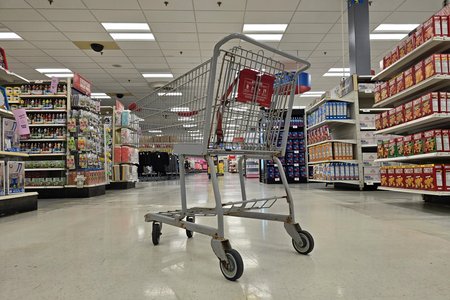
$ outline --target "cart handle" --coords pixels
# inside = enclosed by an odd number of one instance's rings
[[[238,33],[234,33],[225,37],[215,44],[213,57],[218,57],[220,52],[221,47],[226,43],[234,39],[238,39],[243,40],[264,49],[294,61],[298,63],[305,65],[296,72],[298,73],[304,71],[312,65],[307,61],[306,61],[288,53],[279,50],[263,43],[257,41],[243,34]]]

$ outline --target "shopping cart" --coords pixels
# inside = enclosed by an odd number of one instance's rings
[[[188,208],[184,167],[180,165],[181,209],[177,210],[145,214],[145,222],[153,222],[152,239],[154,246],[159,244],[163,223],[184,228],[189,239],[195,231],[212,237],[211,246],[219,261],[220,268],[226,279],[234,281],[242,275],[244,268],[242,258],[224,235],[224,216],[230,216],[283,222],[287,232],[292,238],[292,243],[296,251],[305,255],[311,252],[314,246],[313,237],[295,222],[293,200],[282,165],[278,156],[283,156],[289,132],[283,129],[289,127],[298,73],[310,67],[309,63],[296,57],[273,48],[240,34],[233,34],[224,38],[215,45],[212,58],[184,75],[165,85],[136,103],[140,117],[144,118],[147,126],[144,130],[164,136],[175,141],[174,152],[178,154],[180,164],[184,164],[185,156],[203,156],[207,162],[212,174],[211,179],[215,200],[215,208],[196,207]],[[278,167],[286,195],[268,197],[257,199],[247,199],[245,185],[243,162],[246,158],[267,159],[273,160]],[[222,203],[213,155],[241,155],[238,164],[242,200],[234,202]],[[289,214],[278,214],[266,212],[280,199],[285,199],[289,209]],[[213,216],[217,217],[217,228],[195,223],[196,217]],[[231,40],[253,48],[254,52],[236,46],[227,52],[220,48]],[[287,67],[297,69],[295,73],[286,71]],[[279,60],[288,60],[291,65],[286,65]],[[271,56],[265,55],[264,51],[270,52]]]

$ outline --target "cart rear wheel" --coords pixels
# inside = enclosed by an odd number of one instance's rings
[[[186,229],[186,234],[188,238],[192,238],[194,234],[194,232],[190,230]],[[189,222],[195,223],[195,217],[186,217],[186,221]]]
[[[159,223],[154,222],[152,226],[152,241],[155,246],[159,244],[161,234],[161,224]]]
[[[244,270],[244,266],[242,258],[237,250],[231,249],[225,251],[228,260],[226,261],[220,261],[219,263],[221,271],[225,278],[231,281],[234,281],[238,279],[242,276]]]
[[[301,242],[297,242],[293,239],[292,238],[292,243],[295,250],[299,253],[305,255],[309,254],[313,249],[314,247],[314,240],[312,236],[309,232],[302,230],[298,231],[299,237],[300,235]]]

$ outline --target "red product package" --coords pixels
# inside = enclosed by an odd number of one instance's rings
[[[416,35],[415,33],[411,33],[406,40],[406,54],[410,53],[411,52],[415,49],[416,45]]]
[[[404,168],[405,187],[405,188],[409,189],[413,189],[414,187],[414,169],[412,166],[408,166]]]
[[[382,129],[388,128],[389,126],[389,111],[386,111],[381,114],[382,115],[381,126],[382,124]]]
[[[441,28],[441,18],[438,16],[434,16],[424,23],[424,30],[423,34],[424,38],[424,42],[435,37],[436,36],[441,36],[442,31]]]
[[[390,80],[389,81],[389,95],[392,96],[398,93],[397,89],[396,79],[395,77]]]
[[[443,151],[446,152],[450,152],[450,131],[447,129],[443,129],[442,132],[442,137]],[[449,179],[450,181],[450,178]]]
[[[425,116],[430,115],[434,113],[438,113],[440,111],[439,106],[439,97],[438,93],[430,93],[421,97],[422,101],[422,116]]]
[[[395,119],[395,125],[398,125],[404,123],[404,105],[401,105],[395,108],[396,121]]]
[[[424,32],[423,25],[419,25],[421,26],[417,27],[415,34],[415,49],[424,43]]]
[[[424,183],[423,170],[422,166],[415,166],[414,169],[414,189],[422,190],[424,187]]]
[[[399,59],[403,58],[407,53],[406,48],[407,40],[405,40],[401,42],[398,47],[398,51]]]
[[[434,92],[433,95],[436,94],[436,98],[437,96],[439,98],[440,108],[440,112],[444,113],[448,112],[449,107],[447,105],[447,101],[448,101],[447,97],[447,93],[445,92]]]
[[[383,61],[383,67],[384,69],[388,67],[392,64],[391,61],[391,53],[387,54],[389,55],[384,56]]]
[[[413,119],[417,119],[422,117],[422,99],[421,98],[413,100]]]
[[[424,61],[421,61],[414,66],[415,82],[416,84],[424,80]]]
[[[389,97],[390,96],[389,93],[389,86],[388,82],[383,82],[381,85],[381,100],[383,100]]]
[[[376,130],[381,130],[382,128],[382,121],[381,123],[382,117],[381,119],[381,114],[377,114],[375,117],[375,126]]]
[[[405,122],[408,122],[414,120],[413,102],[412,101],[405,104],[404,105],[404,114]]]
[[[414,154],[414,144],[413,135],[408,135],[403,137],[403,152],[404,156],[409,156]]]
[[[376,103],[377,103],[381,101],[381,86],[380,84],[376,84],[374,91],[375,104]]]
[[[441,63],[442,71],[441,69],[442,74],[449,74],[449,58],[448,54],[441,54]]]
[[[380,170],[380,174],[381,186],[387,186],[388,184],[387,171],[387,167],[381,167]]]
[[[387,169],[387,175],[388,187],[395,187],[395,168],[393,167],[391,167]]]
[[[395,168],[395,187],[398,188],[405,188],[405,182],[404,169],[401,167],[397,167],[399,168]]]
[[[412,67],[408,69],[404,72],[405,89],[407,89],[415,84],[415,79],[413,69],[413,67]]]
[[[444,174],[444,169],[442,165],[427,164],[429,165],[423,165],[424,189],[427,190],[436,191],[440,191],[444,190],[444,179],[443,181]]]
[[[397,60],[398,62],[399,56],[399,50],[397,46],[396,48],[391,51],[391,64],[394,64]]]
[[[404,75],[402,72],[400,75],[396,76],[396,83],[397,89],[397,93],[399,93],[405,89],[405,86]]]
[[[450,165],[444,165],[443,168],[443,189],[447,191],[449,191],[450,189]]]
[[[389,110],[389,126],[387,127],[392,127],[396,125],[396,109],[394,108]]]
[[[449,36],[449,25],[448,27],[449,21],[449,16],[441,16],[441,24],[442,36]]]
[[[425,59],[425,78],[429,78],[437,74],[441,74],[442,72],[441,57],[439,54],[435,54]]]

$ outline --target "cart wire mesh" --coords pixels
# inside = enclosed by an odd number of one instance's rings
[[[211,75],[211,60],[206,61],[192,70],[155,91],[151,94],[136,103],[140,110],[137,115],[145,120],[142,127],[144,133],[163,138],[167,141],[179,143],[206,145],[208,150],[240,150],[280,152],[282,147],[280,139],[287,112],[291,95],[295,90],[296,79],[292,72],[286,72],[284,64],[264,55],[264,51],[254,52],[239,47],[235,47],[229,51],[221,50],[216,69],[213,99],[207,99],[208,82]],[[205,115],[211,105],[211,118]]]

